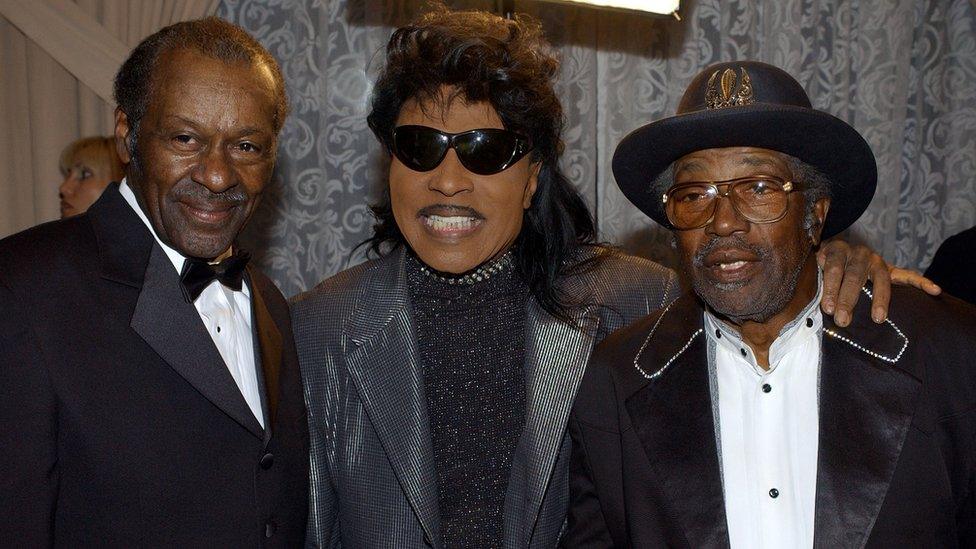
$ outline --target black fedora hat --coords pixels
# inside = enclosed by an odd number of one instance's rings
[[[854,223],[867,208],[876,189],[877,169],[875,158],[868,144],[856,130],[845,122],[827,113],[812,108],[809,98],[798,82],[779,68],[760,62],[744,61],[714,64],[706,68],[693,79],[683,96],[675,116],[656,121],[634,130],[621,141],[614,154],[612,167],[616,182],[626,197],[643,212],[662,225],[671,227],[665,213],[661,190],[652,188],[654,181],[675,161],[685,155],[704,149],[744,146],[774,150],[794,156],[820,170],[831,182],[831,205],[822,233],[824,239],[835,235]]]

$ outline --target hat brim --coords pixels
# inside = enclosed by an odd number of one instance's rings
[[[831,205],[822,233],[823,238],[828,238],[844,230],[856,221],[867,208],[873,198],[877,181],[877,165],[869,145],[857,131],[845,122],[829,114],[807,108],[766,104],[755,104],[747,106],[695,112],[663,119],[634,130],[620,142],[613,156],[612,167],[616,182],[626,197],[643,212],[665,227],[670,227],[664,209],[661,195],[653,192],[653,181],[679,158],[699,150],[743,146],[769,149],[789,154],[819,169],[831,182]]]

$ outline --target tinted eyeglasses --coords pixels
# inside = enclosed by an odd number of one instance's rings
[[[712,220],[719,197],[728,197],[735,211],[744,218],[754,223],[770,223],[780,220],[786,215],[788,208],[788,194],[796,189],[794,183],[775,176],[756,175],[722,181],[696,181],[683,183],[672,186],[662,197],[668,219],[675,228],[681,230],[700,228]]]
[[[435,169],[443,160],[449,148],[454,149],[461,164],[468,170],[479,175],[491,175],[501,172],[514,164],[533,149],[529,139],[517,133],[508,130],[491,128],[475,129],[453,134],[444,132],[431,127],[416,125],[405,125],[394,128],[392,152],[401,162],[412,170],[424,172]]]

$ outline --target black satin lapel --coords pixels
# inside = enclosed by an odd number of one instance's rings
[[[179,276],[163,249],[153,245],[143,284],[130,325],[156,352],[159,356],[206,398],[257,437],[263,438],[263,431],[250,409],[203,324],[194,306],[186,302],[179,286]]]
[[[821,369],[819,446],[815,522],[815,547],[834,548],[863,547],[879,513],[911,423],[920,382],[897,366],[885,363],[825,334],[823,340],[823,361]],[[850,336],[856,341],[865,341],[862,337]],[[882,325],[876,330],[891,329]],[[909,355],[900,360],[912,360]]]
[[[252,315],[256,348],[255,357],[259,364],[260,371],[263,376],[264,402],[266,406],[265,415],[265,436],[266,442],[270,437],[274,425],[280,394],[280,385],[279,381],[282,356],[282,336],[277,326],[269,312],[259,289],[250,281],[254,279],[250,277],[248,282],[252,297]]]
[[[701,548],[728,547],[729,541],[711,400],[705,338],[703,334],[698,334],[691,345],[677,358],[659,378],[650,382],[626,399],[625,405],[637,435],[666,495],[691,547]],[[647,371],[658,371],[665,363],[642,359],[641,366]]]

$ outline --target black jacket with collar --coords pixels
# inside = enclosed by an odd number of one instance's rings
[[[5,454],[0,466],[0,546],[209,547],[295,546],[302,544],[307,514],[307,429],[300,377],[286,302],[271,282],[255,269],[248,268],[257,371],[266,428],[260,428],[195,309],[181,294],[177,272],[144,224],[112,184],[86,214],[42,225],[0,241],[0,446]]]
[[[912,289],[894,288],[889,316],[909,342],[895,364],[882,361],[835,337],[823,336],[820,399],[820,424],[814,547],[976,547],[976,309],[952,297],[932,298]],[[582,382],[569,426],[574,444],[571,468],[571,502],[569,529],[562,545],[569,547],[728,547],[729,541],[708,377],[707,350],[700,303],[688,294],[669,307],[609,336],[596,350]],[[826,316],[823,327],[885,357],[897,357],[905,340],[889,325],[870,323],[867,300],[861,299],[849,328],[839,328]],[[638,363],[647,374],[662,373],[650,380],[635,367],[635,356],[647,339]]]

